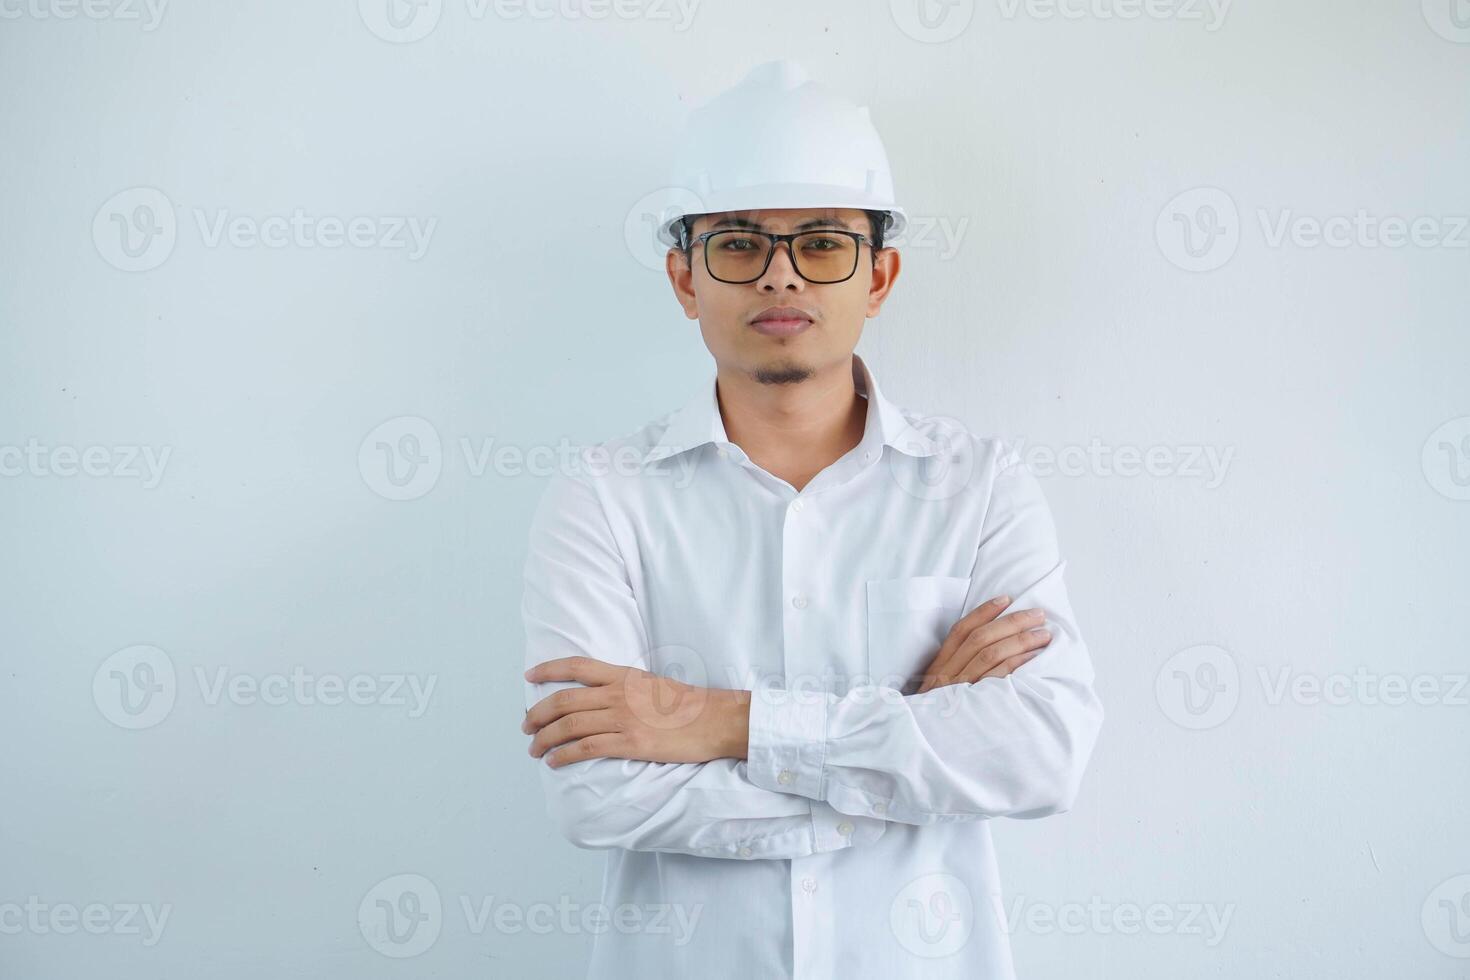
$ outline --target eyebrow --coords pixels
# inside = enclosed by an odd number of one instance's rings
[[[854,230],[844,226],[840,220],[834,217],[809,219],[795,226],[794,231],[799,232],[819,228],[850,231]],[[715,222],[710,226],[710,231],[726,227],[742,228],[747,230],[764,231],[764,227],[761,223],[738,217],[727,217]]]

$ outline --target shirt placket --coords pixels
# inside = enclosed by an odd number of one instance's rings
[[[824,567],[820,546],[820,521],[814,519],[818,493],[842,484],[874,463],[879,451],[872,438],[866,438],[854,458],[846,458],[820,472],[800,491],[749,462],[742,451],[732,444],[718,444],[717,455],[724,460],[733,456],[786,499],[782,538],[783,665],[787,688],[795,683],[811,691],[824,679],[820,658],[823,648],[820,622],[829,612],[822,603],[831,597],[821,583],[831,572]],[[834,976],[838,914],[830,869],[855,829],[852,820],[826,806],[814,807],[812,828],[818,854],[789,860],[793,980],[826,980]],[[804,750],[821,753],[821,746],[814,744]]]
[[[821,685],[823,673],[817,659],[822,649],[820,627],[827,595],[821,584],[824,572],[819,551],[819,530],[814,517],[814,498],[809,494],[790,491],[786,495],[782,543],[783,633],[784,666],[787,688],[797,684],[810,691]],[[834,914],[829,866],[835,852],[830,850],[853,832],[853,823],[825,806],[814,808],[813,831],[819,853],[791,860],[788,885],[790,897],[793,977],[797,980],[823,980],[832,976]]]

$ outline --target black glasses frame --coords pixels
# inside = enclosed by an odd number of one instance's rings
[[[691,250],[695,244],[701,245],[706,269],[715,280],[731,284],[746,284],[757,281],[764,276],[780,243],[785,242],[794,269],[805,281],[822,285],[840,283],[848,280],[855,274],[863,243],[873,247],[874,242],[868,235],[844,229],[814,229],[794,233],[780,234],[744,229],[718,229],[698,234],[688,243]],[[810,235],[842,235],[854,239],[856,244],[853,266],[847,275],[838,280],[814,280],[804,274],[795,256],[793,243],[795,239]],[[758,274],[751,278],[743,280],[726,280],[715,275],[710,266],[708,253],[710,239],[716,236],[731,234],[764,237],[770,240],[771,246],[767,254],[765,263]]]

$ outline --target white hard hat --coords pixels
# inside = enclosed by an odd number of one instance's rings
[[[690,114],[681,144],[677,149],[666,203],[659,214],[658,240],[668,246],[678,245],[677,224],[686,216],[728,211],[785,208],[852,208],[887,212],[884,237],[899,235],[907,224],[904,211],[896,204],[887,154],[866,108],[812,81],[797,61],[781,60],[758,65],[739,82]]]

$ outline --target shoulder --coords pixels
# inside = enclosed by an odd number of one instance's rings
[[[931,470],[942,468],[964,478],[964,484],[970,490],[985,490],[1000,479],[1030,472],[1021,451],[1022,441],[974,429],[958,418],[950,415],[920,411],[897,405],[893,405],[904,424],[897,441],[899,448]]]
[[[557,503],[564,505],[576,500],[590,502],[616,490],[619,484],[642,475],[657,462],[660,442],[677,413],[670,411],[644,423],[635,429],[599,441],[573,445],[556,455],[556,463],[542,492],[543,509]]]

